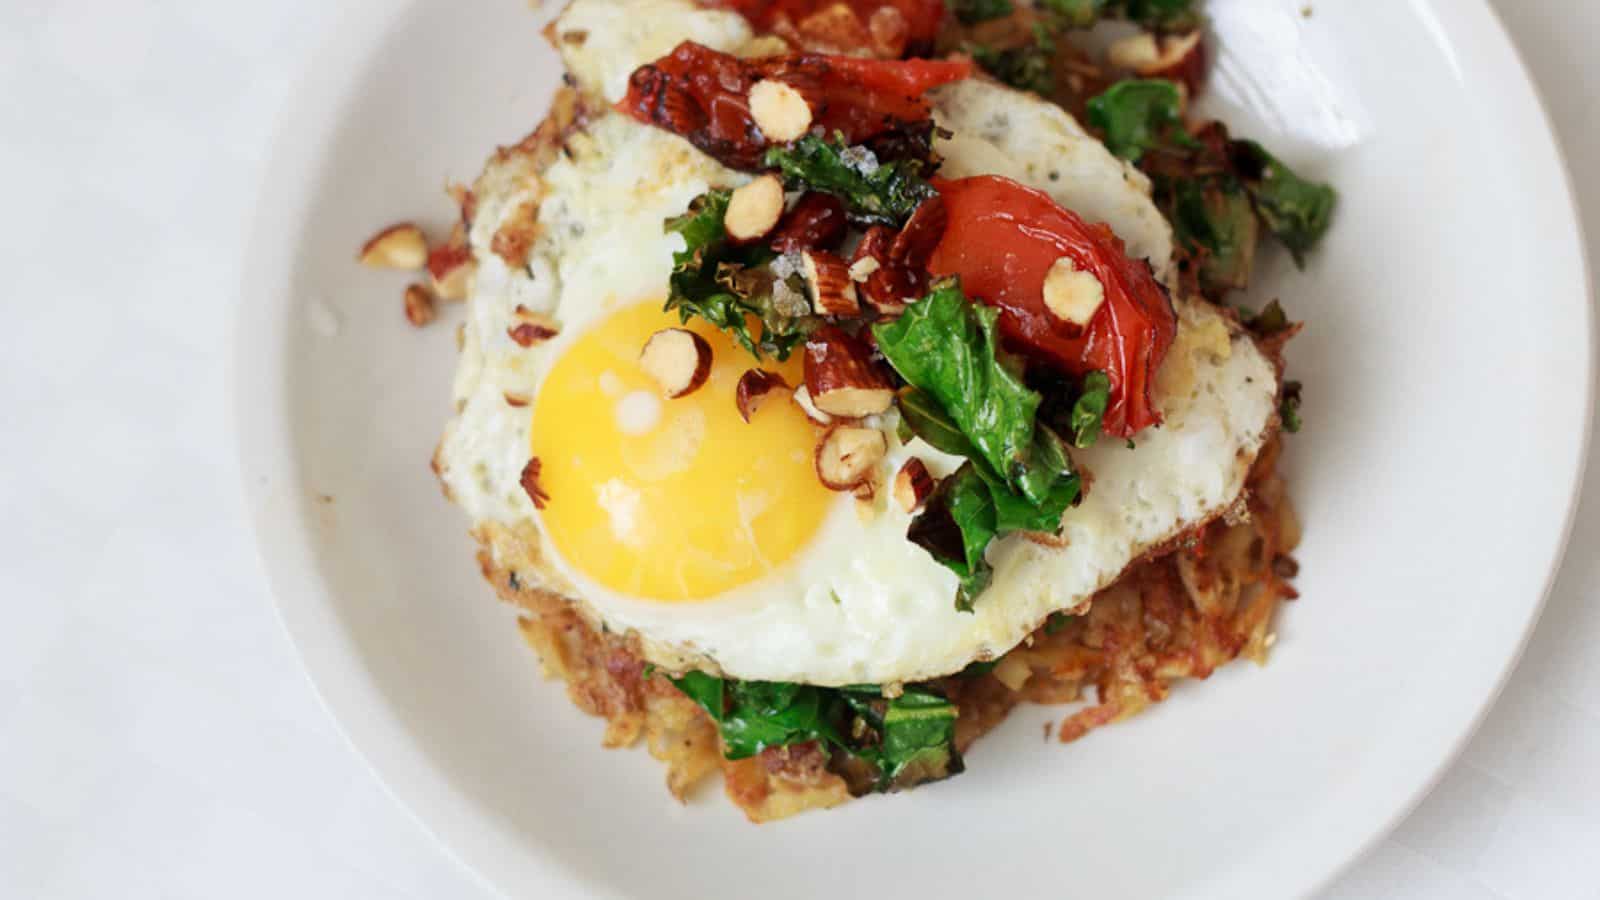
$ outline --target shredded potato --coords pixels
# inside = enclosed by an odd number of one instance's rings
[[[1056,618],[1003,658],[985,675],[947,677],[941,685],[960,710],[955,743],[963,753],[1019,703],[1064,704],[1093,699],[1059,724],[1059,740],[1069,743],[1104,725],[1125,719],[1164,699],[1178,679],[1205,679],[1220,665],[1242,657],[1264,664],[1272,639],[1272,619],[1281,602],[1298,596],[1289,583],[1296,567],[1289,554],[1299,542],[1300,528],[1276,468],[1280,444],[1276,438],[1260,452],[1243,499],[1233,514],[1208,524],[1171,552],[1141,561],[1094,598],[1086,615]],[[524,588],[510,571],[496,563],[489,547],[515,539],[511,534],[483,532],[480,564],[501,597],[524,611],[519,625],[527,642],[539,654],[546,676],[563,680],[576,707],[606,720],[605,747],[631,746],[644,739],[652,755],[666,764],[668,789],[679,800],[714,771],[723,772],[726,794],[755,823],[841,804],[852,797],[847,781],[828,767],[828,755],[815,743],[775,749],[745,760],[724,760],[717,731],[709,716],[661,676],[646,673],[636,638],[597,630],[558,595]]]

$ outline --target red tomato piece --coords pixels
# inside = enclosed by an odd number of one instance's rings
[[[806,96],[819,126],[830,136],[837,130],[853,145],[930,118],[930,110],[922,95],[935,86],[969,77],[972,65],[967,61],[888,61],[804,53],[746,60],[685,41],[666,57],[637,69],[630,78],[629,91],[615,108],[637,120],[677,133],[724,164],[749,171],[757,168],[768,144],[751,118],[748,102],[749,88],[762,79],[779,79]]]
[[[807,46],[826,45],[829,49],[845,52],[865,49],[886,57],[899,57],[910,51],[929,49],[939,33],[945,10],[943,0],[702,0],[704,5],[732,9],[741,13],[760,31],[776,33]]]
[[[1086,222],[1042,193],[997,175],[934,182],[947,206],[948,224],[928,266],[933,276],[959,276],[966,295],[1000,309],[1001,332],[1009,348],[1029,358],[1051,364],[1077,377],[1102,369],[1110,380],[1110,396],[1103,429],[1108,434],[1122,439],[1162,420],[1151,396],[1154,375],[1176,336],[1176,316],[1166,290],[1157,282],[1147,261],[1129,259],[1122,242],[1105,224]],[[1062,256],[1069,256],[1080,270],[1092,273],[1104,287],[1105,301],[1084,329],[1073,329],[1046,312],[1042,288],[1050,267]]]

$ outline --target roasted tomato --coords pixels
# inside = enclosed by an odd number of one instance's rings
[[[1168,295],[1145,261],[1129,259],[1121,240],[1104,224],[1088,224],[1045,194],[999,176],[980,176],[958,180],[934,182],[945,202],[948,224],[928,267],[935,276],[957,275],[968,296],[1001,309],[1001,332],[1011,350],[1079,377],[1094,370],[1105,370],[1110,380],[1110,402],[1103,422],[1106,434],[1125,438],[1162,420],[1151,398],[1155,373],[1176,335],[1176,317]],[[1048,312],[1042,295],[1048,271],[1063,256],[1070,257],[1077,269],[1093,274],[1104,290],[1104,301],[1083,328],[1071,327]]]
[[[741,13],[760,31],[775,33],[803,47],[838,52],[868,51],[881,58],[895,58],[931,49],[940,29],[944,13],[944,0],[702,0],[703,5],[733,9]]]
[[[804,97],[812,115],[812,126],[829,135],[840,131],[852,145],[904,131],[908,123],[926,122],[931,115],[924,94],[933,87],[969,76],[972,67],[969,61],[887,61],[804,53],[745,60],[685,41],[666,57],[639,68],[631,75],[628,92],[616,109],[640,121],[677,133],[727,166],[749,170],[757,168],[768,143],[750,115],[749,90],[759,81],[770,79],[786,83]]]

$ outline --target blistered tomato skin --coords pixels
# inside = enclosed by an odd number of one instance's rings
[[[948,224],[928,267],[933,276],[959,276],[966,295],[1001,310],[1000,326],[1008,347],[1030,358],[1049,363],[1077,377],[1099,369],[1108,373],[1111,389],[1103,431],[1124,439],[1162,420],[1152,398],[1154,375],[1176,336],[1176,316],[1165,288],[1157,282],[1147,262],[1128,258],[1121,240],[1105,224],[1086,222],[1044,194],[1000,176],[982,176],[935,183],[947,206]],[[1107,299],[1084,329],[1074,329],[1050,315],[1044,306],[1043,285],[1051,266],[1064,255],[1101,282]]]
[[[749,90],[758,80],[773,79],[784,82],[806,97],[815,117],[813,127],[829,137],[841,132],[849,144],[858,144],[930,118],[930,109],[922,95],[936,86],[969,77],[970,61],[888,61],[803,53],[746,60],[686,41],[667,56],[637,69],[630,78],[629,90],[615,108],[637,120],[678,134],[723,164],[743,170],[757,170],[769,143],[754,123],[748,101]]]
[[[842,51],[893,49],[896,56],[930,49],[938,35],[945,12],[944,0],[834,0],[702,0],[703,5],[732,9],[742,14],[760,31],[791,35],[799,38],[824,37],[833,44],[852,38],[856,46],[841,46],[834,48]],[[886,16],[892,16],[903,31],[892,48],[881,47],[880,35],[873,26],[874,20],[882,22]],[[834,7],[843,5],[850,11],[852,21],[843,29],[833,16]]]

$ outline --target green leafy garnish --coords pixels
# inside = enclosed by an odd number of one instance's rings
[[[896,790],[959,773],[964,767],[954,745],[954,732],[957,710],[947,699],[926,689],[908,687],[898,697],[888,700],[876,695],[876,687],[865,691],[846,690],[842,693],[869,733],[876,732],[877,745],[856,750],[856,754],[876,766],[878,774],[875,790],[880,791]]]
[[[1118,17],[1151,29],[1168,32],[1192,30],[1201,24],[1200,16],[1195,9],[1196,0],[1112,0],[1110,13]]]
[[[1051,93],[1054,86],[1052,63],[1057,51],[1056,43],[1049,29],[1041,24],[1035,24],[1032,33],[1032,40],[1028,43],[1002,49],[998,49],[974,44],[967,47],[969,54],[975,62],[997,79],[1015,88],[1047,96]]]
[[[1297,265],[1303,266],[1305,254],[1326,234],[1337,198],[1332,186],[1305,181],[1254,141],[1240,140],[1230,145],[1230,154],[1264,224],[1291,253]]]
[[[1011,14],[1015,9],[1011,0],[952,0],[949,6],[952,12],[963,25],[971,25],[1004,17]]]
[[[1176,83],[1161,79],[1129,79],[1118,82],[1088,102],[1088,122],[1105,135],[1105,144],[1112,154],[1136,163],[1149,151],[1157,147],[1171,145],[1190,146],[1194,141],[1184,129],[1181,94]]]
[[[895,699],[885,699],[877,686],[828,688],[784,682],[743,681],[692,672],[671,680],[678,689],[709,713],[718,726],[726,759],[744,759],[772,748],[818,741],[871,772],[870,790],[894,790],[959,773],[964,765],[954,746],[954,723],[958,714],[954,704],[930,689],[911,686]]]
[[[755,755],[766,749],[821,739],[839,740],[825,716],[823,689],[790,683],[728,680],[694,671],[672,681],[678,688],[708,712],[719,727],[727,759],[740,759]]]
[[[862,223],[900,226],[923,201],[935,195],[937,191],[920,175],[926,164],[921,160],[906,158],[883,163],[867,148],[847,146],[841,134],[828,141],[814,134],[808,134],[792,144],[773,147],[767,151],[762,164],[782,173],[787,186],[832,194],[845,203],[848,215]]]
[[[729,240],[723,224],[731,192],[713,190],[694,199],[686,213],[665,222],[666,232],[683,235],[686,248],[675,253],[665,309],[676,310],[684,323],[696,315],[728,333],[758,359],[768,354],[784,361],[817,324],[800,286],[781,282],[773,276],[769,265],[776,255],[763,244],[737,245]],[[751,333],[749,318],[760,320],[759,337]]]
[[[959,580],[955,603],[957,610],[969,611],[992,577],[992,570],[985,558],[987,546],[998,535],[995,505],[989,483],[977,473],[975,465],[969,462],[941,482],[926,502],[923,511],[911,522],[906,539],[925,550],[938,562],[953,571]]]
[[[1098,370],[1089,373],[1084,377],[1082,389],[1071,410],[1070,422],[1073,445],[1080,448],[1092,447],[1096,443],[1103,426],[1103,418],[1109,403],[1110,382],[1107,373]]]
[[[1034,423],[1041,397],[1025,385],[1016,362],[998,351],[998,310],[970,303],[953,279],[936,284],[926,297],[908,306],[901,318],[872,327],[878,348],[907,383],[927,393],[959,428],[987,465],[1036,502],[1043,499],[1042,492],[1029,491],[1022,476],[1032,460]]]
[[[1279,300],[1273,299],[1261,311],[1247,318],[1246,323],[1250,330],[1263,337],[1267,337],[1281,332],[1290,327],[1291,323]]]
[[[1199,261],[1198,272],[1201,289],[1209,295],[1219,296],[1229,290],[1248,287],[1259,233],[1259,223],[1249,196],[1234,176],[1223,173],[1181,178],[1155,177],[1157,200],[1173,225],[1175,237],[1191,258]]]
[[[1292,433],[1298,433],[1301,429],[1303,424],[1300,413],[1302,401],[1302,383],[1298,381],[1287,381],[1283,386],[1279,412],[1283,430]]]
[[[953,279],[937,283],[926,297],[910,305],[898,320],[873,327],[879,350],[911,387],[898,398],[903,422],[910,431],[943,452],[968,458],[969,462],[942,481],[908,531],[908,538],[958,575],[957,607],[967,611],[993,575],[984,556],[993,539],[1014,531],[1058,532],[1062,514],[1078,499],[1082,486],[1060,437],[1036,421],[1042,397],[1024,384],[1017,363],[997,348],[997,310],[969,302]]]
[[[1053,21],[1061,27],[1079,29],[1093,27],[1107,11],[1107,0],[1037,0],[1036,6],[1040,10],[1050,15]]]

